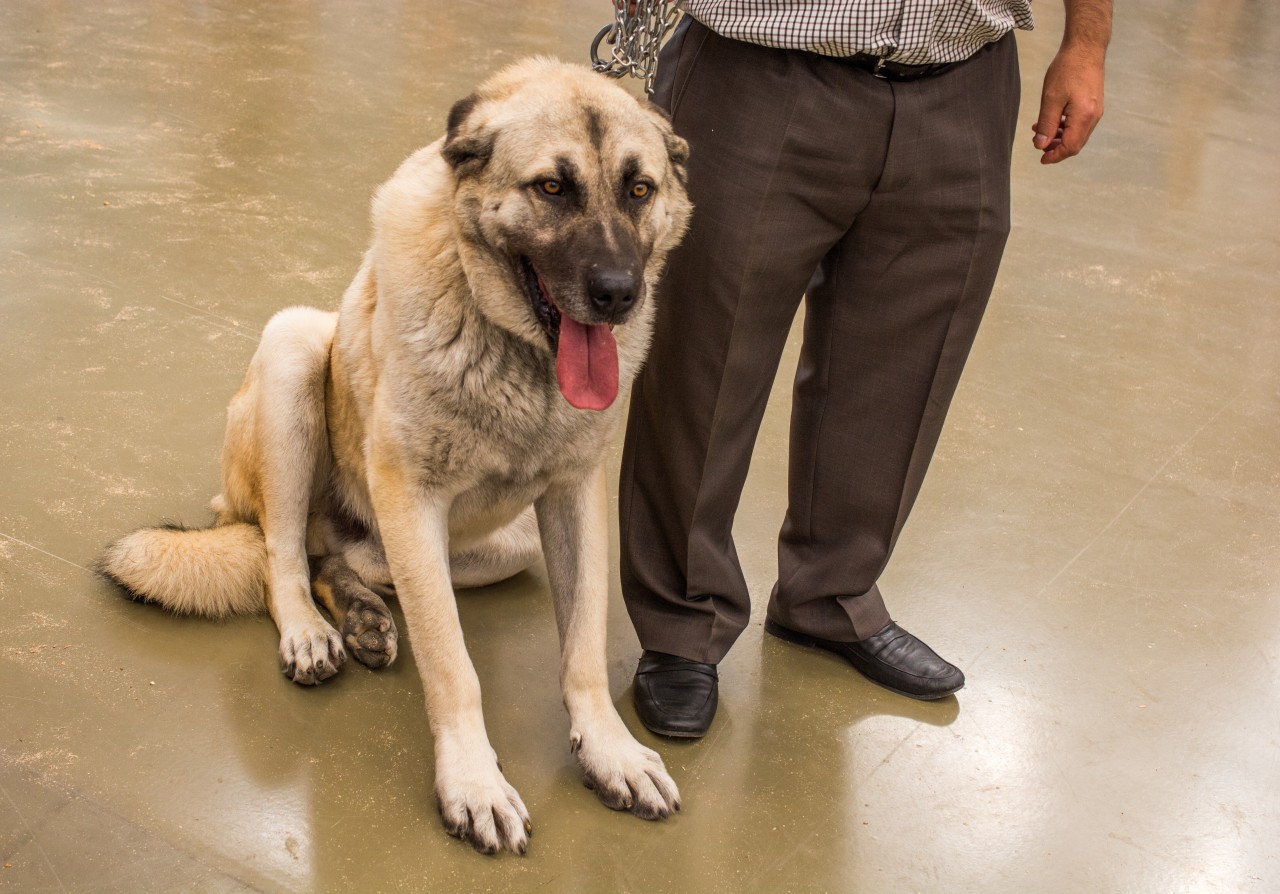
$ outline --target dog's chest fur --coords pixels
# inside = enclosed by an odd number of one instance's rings
[[[347,307],[334,348],[338,389],[353,395],[353,403],[388,416],[381,424],[410,455],[420,487],[451,495],[450,530],[455,539],[478,537],[508,522],[541,496],[557,477],[579,476],[602,456],[622,414],[622,399],[603,412],[571,408],[558,389],[551,355],[472,314],[437,313],[417,317],[411,323],[400,316],[383,327],[375,318],[383,310],[370,301],[366,313]],[[363,450],[355,452],[335,450],[348,507],[365,503],[349,489],[364,477],[353,466],[364,463]],[[371,350],[353,352],[362,357],[380,357],[379,370],[366,376],[344,356],[346,346],[367,340]],[[624,338],[618,346],[627,354],[633,349]]]

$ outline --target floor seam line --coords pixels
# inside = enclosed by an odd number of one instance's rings
[[[92,573],[92,570],[75,562],[43,549],[4,532],[0,532],[0,537],[49,557],[73,566],[85,572]]]
[[[159,299],[183,308],[196,315],[200,316],[208,322],[215,322],[223,324],[218,328],[251,341],[257,341],[257,335],[243,330],[236,321],[212,312],[164,295],[157,295]]]
[[[17,804],[2,783],[0,781],[0,792],[4,795],[30,836],[32,842],[39,851],[50,871],[57,882],[60,890],[66,893],[67,889],[57,872],[47,853],[44,849],[37,836],[35,830],[26,819]]]
[[[1181,456],[1189,445],[1193,442],[1231,406],[1245,394],[1247,389],[1242,389],[1221,405],[1218,410],[1180,444],[1172,452],[1162,464],[1107,523],[1030,598],[1025,602],[1022,610],[1013,613],[1012,617],[1018,617],[1026,611],[1026,607],[1036,602],[1086,553],[1125,515],[1154,482],[1160,478],[1173,461]],[[967,664],[971,669],[990,649],[988,644]]]
[[[1136,492],[1105,526],[1086,543],[1034,596],[1033,600],[1041,596],[1059,579],[1128,512],[1137,501],[1165,471],[1173,461],[1181,456],[1186,449],[1199,435],[1222,415],[1244,392],[1243,389],[1225,403],[1191,435],[1175,448],[1166,460]]]

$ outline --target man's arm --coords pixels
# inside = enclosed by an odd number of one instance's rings
[[[1054,164],[1080,153],[1103,113],[1104,58],[1111,32],[1112,0],[1064,0],[1066,16],[1063,41],[1045,76],[1038,121],[1033,126],[1035,148],[1042,151],[1041,164]]]

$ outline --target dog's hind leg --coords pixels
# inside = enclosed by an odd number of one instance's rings
[[[451,581],[455,589],[485,586],[509,578],[533,565],[542,554],[537,521],[533,508],[529,507],[511,523],[497,530],[480,542],[450,554]]]
[[[340,635],[320,614],[312,598],[306,542],[308,520],[318,481],[328,479],[329,457],[325,404],[325,386],[336,315],[306,308],[292,308],[279,313],[267,324],[244,385],[229,409],[228,430],[223,459],[224,493],[227,505],[241,515],[252,514],[263,530],[267,554],[268,608],[281,634],[279,653],[282,670],[294,683],[316,684],[336,674],[346,657]]]
[[[396,658],[398,635],[393,618],[384,601],[364,584],[342,556],[330,555],[316,561],[317,567],[312,586],[314,597],[324,606],[339,628],[346,647],[355,658],[370,668],[379,668],[389,665]]]

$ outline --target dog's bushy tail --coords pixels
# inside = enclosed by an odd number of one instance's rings
[[[216,618],[261,612],[266,606],[267,555],[263,530],[255,524],[239,522],[203,529],[188,529],[174,525],[139,529],[108,546],[97,564],[97,570],[124,588],[134,600],[157,603],[176,613]]]

